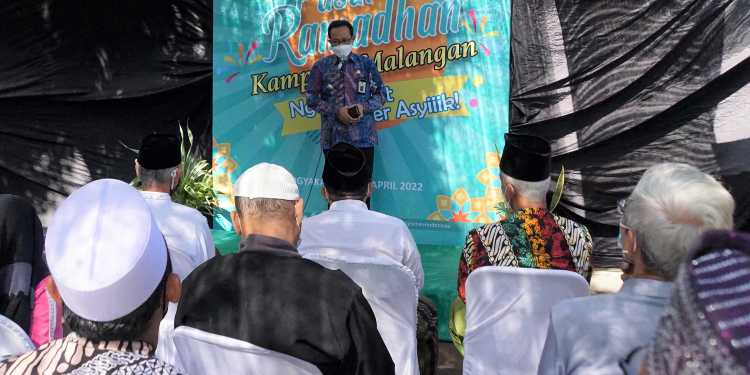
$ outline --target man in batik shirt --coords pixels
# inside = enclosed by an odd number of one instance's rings
[[[352,53],[353,39],[353,26],[347,20],[335,20],[328,27],[328,38],[334,53],[317,61],[312,68],[306,89],[307,105],[316,111],[321,116],[320,143],[324,155],[334,145],[341,142],[348,143],[361,149],[367,158],[368,177],[372,177],[374,149],[378,142],[378,138],[375,126],[374,112],[382,107],[385,101],[385,88],[373,61],[366,56]]]
[[[506,217],[495,223],[485,225],[469,232],[459,261],[458,288],[458,298],[452,307],[451,334],[458,351],[463,352],[462,342],[465,325],[465,284],[469,274],[481,266],[502,266],[575,271],[588,280],[590,276],[590,258],[593,246],[591,237],[586,227],[573,221],[554,214],[548,210],[546,198],[550,185],[551,146],[546,140],[533,136],[507,133],[501,163],[501,185],[507,208]]]
[[[35,350],[0,363],[0,375],[53,374],[88,375],[120,374],[125,375],[178,374],[174,367],[154,357],[154,350],[158,340],[158,326],[169,302],[177,302],[180,295],[180,280],[172,271],[165,242],[147,204],[138,191],[124,182],[108,179],[89,183],[69,196],[60,206],[53,217],[45,239],[45,256],[52,278],[47,286],[53,298],[62,300],[64,320],[69,333],[65,338],[51,341]]]

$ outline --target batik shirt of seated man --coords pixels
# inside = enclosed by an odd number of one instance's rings
[[[458,295],[465,303],[465,284],[469,274],[481,266],[501,266],[567,270],[576,272],[588,280],[590,276],[590,259],[593,247],[591,235],[586,227],[571,220],[554,214],[546,209],[538,208],[525,208],[511,213],[504,219],[495,223],[487,224],[468,233],[459,263]]]
[[[466,299],[465,286],[469,274],[478,268],[486,266],[500,266],[567,270],[576,272],[588,280],[590,276],[590,261],[593,245],[588,229],[572,220],[556,215],[544,208],[526,208],[509,213],[506,218],[494,223],[484,225],[469,232],[459,261],[458,296],[452,305],[449,327],[452,340],[459,353],[463,354],[463,339],[465,328]]]

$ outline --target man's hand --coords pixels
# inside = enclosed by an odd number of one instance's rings
[[[363,116],[363,106],[360,104],[356,104],[351,106],[338,108],[337,118],[343,123],[347,125],[351,125],[361,120]],[[356,107],[358,111],[359,115],[358,117],[354,117],[349,114],[349,108]]]
[[[357,107],[357,112],[358,110],[359,115],[356,119],[356,121],[358,121],[363,117],[364,113],[364,108],[362,104],[356,104],[355,107]]]
[[[347,125],[351,125],[358,120],[354,118],[349,115],[348,111],[349,107],[340,107],[337,113],[337,117],[339,121]]]

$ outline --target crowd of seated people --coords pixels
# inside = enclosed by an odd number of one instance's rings
[[[281,166],[264,162],[247,168],[235,181],[232,223],[241,240],[238,253],[216,256],[205,219],[195,211],[172,202],[169,196],[179,181],[179,140],[170,136],[154,134],[144,138],[135,167],[143,183],[141,192],[121,181],[105,179],[87,183],[62,202],[48,224],[46,236],[32,206],[17,196],[0,197],[0,374],[178,374],[269,373],[382,375],[434,374],[436,353],[408,343],[421,340],[393,340],[383,319],[398,315],[390,300],[378,298],[393,280],[374,281],[335,264],[352,259],[396,270],[407,277],[391,291],[411,298],[411,332],[400,333],[415,338],[419,325],[436,319],[429,301],[415,299],[425,280],[419,253],[407,226],[399,219],[370,210],[365,203],[372,192],[364,154],[349,144],[334,145],[325,159],[323,195],[330,209],[316,216],[303,218],[304,204],[293,175]],[[539,351],[514,360],[531,362],[540,374],[744,374],[750,363],[750,236],[733,231],[734,199],[714,177],[686,164],[664,163],[648,168],[628,197],[619,203],[619,242],[625,261],[622,287],[617,293],[565,298],[543,314]],[[501,161],[501,185],[506,204],[501,220],[469,231],[459,260],[457,298],[452,307],[450,329],[458,352],[473,350],[466,343],[467,310],[475,303],[466,288],[479,268],[556,270],[586,281],[591,279],[590,259],[594,244],[586,226],[552,212],[545,199],[550,188],[550,144],[538,137],[508,133]],[[514,373],[512,362],[505,368],[482,369],[480,373]],[[516,331],[494,341],[514,346]],[[420,356],[417,367],[403,350]],[[524,319],[523,314],[513,314],[510,319]]]

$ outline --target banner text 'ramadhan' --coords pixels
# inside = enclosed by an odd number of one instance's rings
[[[436,0],[423,4],[417,8],[407,5],[407,0],[386,0],[384,8],[374,14],[366,13],[356,15],[352,21],[354,28],[355,48],[366,47],[371,43],[376,46],[389,44],[395,42],[412,41],[415,37],[420,39],[459,32],[460,26],[462,0]],[[262,23],[263,33],[269,36],[268,51],[265,55],[264,62],[269,63],[275,61],[281,50],[286,53],[288,60],[292,65],[299,67],[306,65],[308,58],[327,51],[327,39],[328,21],[301,24],[302,16],[298,5],[284,5],[275,8],[266,13]],[[321,14],[343,9],[347,7],[355,9],[365,5],[372,5],[373,0],[318,0],[317,9]],[[293,38],[299,32],[297,47],[292,45]]]

